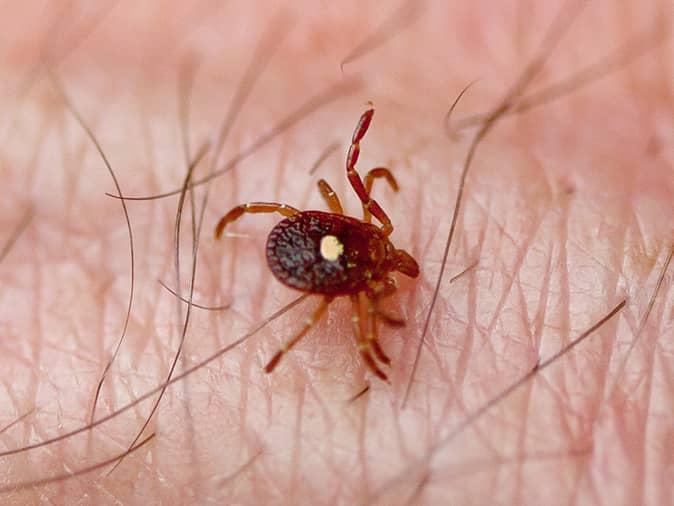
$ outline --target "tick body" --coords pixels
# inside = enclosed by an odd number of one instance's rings
[[[350,296],[353,307],[353,324],[359,351],[367,367],[383,380],[388,378],[376,362],[391,363],[377,342],[378,321],[398,326],[405,323],[381,313],[376,306],[379,300],[395,292],[396,284],[391,274],[397,271],[415,279],[419,273],[419,267],[413,257],[403,250],[395,248],[389,237],[393,229],[390,219],[376,201],[370,197],[373,180],[383,177],[396,192],[399,186],[388,168],[378,167],[369,171],[363,183],[355,167],[360,151],[360,141],[369,127],[375,110],[369,109],[362,115],[354,132],[346,163],[347,178],[362,203],[363,219],[343,215],[340,200],[325,180],[318,181],[319,189],[331,211],[300,211],[283,203],[255,202],[236,206],[220,219],[214,232],[218,239],[226,226],[246,213],[263,213],[276,212],[286,217],[269,232],[266,249],[267,262],[275,277],[287,286],[305,292],[322,296],[322,302],[298,333],[279,350],[265,367],[266,372],[271,372],[284,354],[292,348],[322,316],[330,302],[337,296]],[[373,215],[382,225],[376,226],[370,222]]]
[[[386,279],[389,273],[396,269],[399,258],[397,251],[387,237],[381,232],[380,228],[352,217],[319,211],[304,211],[283,220],[272,229],[267,240],[267,262],[273,274],[283,283],[290,287],[307,292],[332,296],[351,295],[361,291],[372,292],[373,285]]]

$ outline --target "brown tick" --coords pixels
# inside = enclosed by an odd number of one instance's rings
[[[377,319],[392,325],[404,325],[402,321],[386,315],[378,310],[378,300],[395,292],[396,284],[390,273],[397,271],[415,279],[419,273],[418,264],[410,254],[394,247],[389,238],[394,229],[388,216],[370,194],[374,179],[383,177],[396,192],[399,186],[388,168],[378,167],[368,172],[363,183],[355,167],[360,153],[360,142],[369,128],[375,110],[371,108],[363,113],[355,129],[346,161],[346,171],[348,179],[363,206],[363,219],[345,216],[339,198],[325,180],[319,180],[318,187],[331,212],[310,210],[301,211],[285,204],[265,202],[253,202],[236,206],[220,219],[215,229],[215,237],[219,238],[226,226],[246,213],[278,213],[286,217],[269,232],[266,248],[267,263],[277,279],[289,287],[305,292],[322,296],[321,304],[304,324],[302,329],[275,354],[265,367],[267,374],[274,369],[284,354],[294,346],[320,318],[335,297],[349,295],[353,306],[353,321],[359,351],[367,367],[384,381],[387,377],[374,360],[373,355],[385,365],[391,362],[378,344]],[[381,227],[371,224],[372,215],[381,223]]]

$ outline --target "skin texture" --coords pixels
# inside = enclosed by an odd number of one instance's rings
[[[232,304],[226,312],[192,311],[178,373],[238,338],[297,295],[274,280],[264,263],[264,242],[277,217],[248,215],[230,228],[245,237],[211,238],[217,218],[236,204],[257,200],[280,201],[302,209],[326,209],[315,182],[326,177],[351,215],[360,216],[360,204],[345,180],[344,159],[355,124],[370,99],[377,109],[358,162],[361,175],[376,164],[390,167],[401,185],[398,195],[378,181],[373,192],[396,226],[391,239],[418,259],[422,273],[416,282],[399,277],[399,291],[384,307],[409,322],[405,328],[381,327],[381,343],[392,360],[391,386],[372,378],[361,363],[353,340],[348,299],[335,301],[323,319],[269,376],[262,367],[319,303],[312,298],[228,353],[168,389],[147,431],[157,436],[108,475],[100,471],[52,484],[3,493],[2,504],[356,504],[667,504],[673,502],[674,296],[671,270],[666,273],[646,323],[638,331],[674,239],[674,49],[668,38],[623,69],[527,114],[502,119],[481,145],[468,178],[453,245],[407,406],[401,403],[439,269],[470,132],[449,140],[443,129],[444,113],[464,85],[477,78],[454,117],[494,108],[536,50],[558,7],[552,2],[484,2],[430,2],[412,25],[391,28],[398,35],[340,70],[342,59],[398,5],[311,4],[288,13],[292,21],[226,140],[223,160],[248,145],[310,96],[358,74],[362,86],[300,122],[212,183],[197,260],[194,301],[206,305]],[[0,245],[23,229],[0,263],[0,427],[29,414],[1,433],[1,449],[17,448],[81,427],[89,421],[96,385],[123,328],[130,283],[129,241],[120,202],[103,195],[116,189],[98,154],[38,65],[48,61],[106,151],[125,195],[145,195],[181,187],[185,172],[178,109],[178,69],[187,60],[200,62],[191,102],[191,151],[214,136],[256,46],[278,10],[266,3],[168,2],[139,6],[129,2],[93,9],[70,3],[26,2],[5,6],[1,20],[0,168],[3,184]],[[175,286],[173,233],[178,197],[128,204],[135,242],[136,289],[127,337],[102,389],[96,416],[108,414],[163,382],[178,344],[185,310],[156,280]],[[670,3],[598,1],[586,7],[530,89],[554,83],[615,50],[634,34],[668,24]],[[0,459],[3,486],[75,471],[118,455],[128,447],[152,406],[148,400],[98,428],[51,446]],[[583,332],[626,297],[625,309],[586,341],[487,412],[437,452],[428,466],[414,464],[439,440],[500,391]],[[181,241],[181,294],[188,294],[191,263],[190,212],[185,208]],[[311,176],[308,170],[334,141],[341,145]],[[450,285],[449,278],[477,261],[477,266]],[[371,389],[353,403],[346,401],[368,384]]]

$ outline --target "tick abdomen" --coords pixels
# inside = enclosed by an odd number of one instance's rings
[[[268,236],[266,252],[268,265],[277,279],[288,286],[303,291],[334,296],[351,294],[366,288],[369,279],[375,279],[388,272],[384,265],[390,243],[378,227],[347,216],[319,211],[304,211],[283,220],[274,227]]]

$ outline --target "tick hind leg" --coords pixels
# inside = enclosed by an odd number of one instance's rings
[[[404,319],[391,315],[377,308],[376,307],[375,311],[378,318],[382,320],[382,322],[389,326],[396,328],[401,328],[406,326],[406,323]]]
[[[281,347],[267,364],[264,369],[266,373],[271,373],[278,364],[285,353],[286,353],[295,346],[318,321],[326,310],[332,299],[329,297],[325,297],[319,306],[314,312],[312,316],[306,320],[302,328],[293,338],[288,341]]]
[[[358,350],[366,366],[376,375],[384,381],[388,381],[387,375],[378,367],[372,355],[372,350],[378,355],[377,348],[388,361],[388,359],[379,347],[373,349],[372,342],[366,337],[369,330],[369,326],[365,326],[370,323],[366,317],[367,312],[365,309],[364,293],[361,292],[360,294],[351,296],[353,308],[353,315],[352,319],[354,326],[354,331],[356,338]]]
[[[339,214],[343,214],[343,209],[340,201],[337,195],[331,187],[324,179],[320,179],[318,182],[319,191],[326,202],[328,206],[332,213]]]
[[[355,192],[361,201],[363,207],[364,213],[371,213],[382,225],[382,231],[385,235],[389,235],[393,230],[392,224],[388,216],[385,212],[375,200],[370,198],[369,194],[355,167],[359,157],[360,151],[360,142],[364,136],[368,129],[374,113],[374,109],[367,109],[362,115],[357,125],[352,138],[352,142],[347,156],[346,165],[346,170],[348,179]]]
[[[252,202],[236,206],[232,209],[219,220],[215,230],[215,239],[219,239],[223,231],[228,224],[236,220],[246,213],[269,213],[276,212],[286,217],[296,215],[301,211],[285,204],[265,202]]]
[[[364,180],[364,184],[366,192],[370,196],[374,180],[380,178],[385,178],[391,188],[397,193],[399,189],[399,186],[395,178],[389,169],[384,167],[377,167],[370,170],[366,175]],[[363,221],[367,222],[371,222],[371,214],[364,205],[363,207]]]
[[[371,299],[368,299],[368,324],[366,336],[366,340],[374,352],[377,358],[383,363],[389,365],[391,362],[388,356],[385,354],[378,341],[378,323],[377,319],[379,315],[375,301]]]

